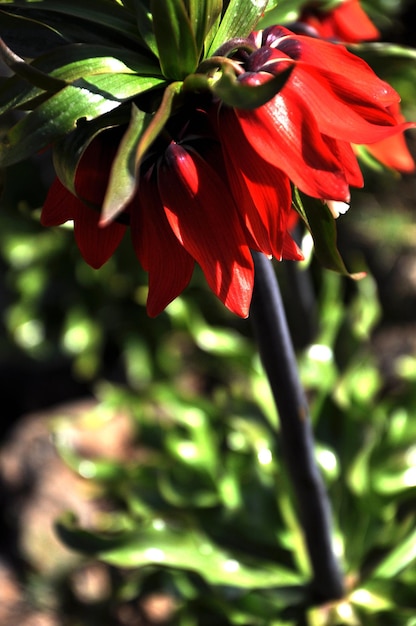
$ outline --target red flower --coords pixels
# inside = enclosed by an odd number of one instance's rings
[[[344,0],[332,9],[324,11],[312,6],[305,8],[299,20],[302,23],[313,29],[313,32],[323,39],[333,39],[345,43],[359,43],[359,42],[379,39],[380,33],[363,10],[360,5],[358,0]],[[409,151],[404,135],[400,133],[366,146],[367,151],[384,165],[399,172],[408,173],[415,171],[415,163]],[[406,120],[401,113],[399,104],[396,102],[387,108],[398,123],[402,123]]]
[[[78,246],[85,261],[95,269],[101,267],[112,255],[120,243],[126,229],[126,225],[114,222],[104,229],[99,227],[100,211],[108,181],[110,169],[115,153],[114,133],[109,133],[105,138],[99,137],[92,142],[84,154],[76,173],[75,186],[77,196],[72,194],[57,177],[50,189],[43,207],[41,217],[41,223],[45,226],[56,226],[71,220],[74,222],[74,235]]]
[[[306,194],[325,200],[349,201],[349,185],[362,187],[363,179],[351,143],[367,144],[384,140],[415,124],[398,123],[390,108],[399,102],[399,95],[386,83],[378,78],[366,63],[346,50],[343,46],[302,35],[296,35],[283,27],[272,27],[252,34],[250,40],[259,48],[244,59],[244,70],[239,77],[239,81],[255,86],[271,79],[271,74],[278,74],[290,64],[294,66],[291,76],[278,94],[264,105],[253,110],[221,108],[219,116],[220,134],[226,155],[225,161],[234,165],[238,159],[250,163],[254,152],[259,160],[256,171],[269,172],[273,178],[271,167],[279,170]]]
[[[358,43],[364,41],[379,40],[380,33],[360,5],[359,0],[342,0],[330,10],[322,10],[318,7],[313,5],[305,7],[299,20],[310,27],[322,38],[327,39],[331,39],[347,43]]]
[[[254,269],[250,250],[254,249],[283,258],[298,260],[304,257],[287,232],[291,224],[290,219],[295,213],[290,206],[289,180],[285,180],[284,213],[279,217],[280,205],[269,205],[269,213],[274,209],[279,226],[264,233],[263,238],[254,236],[251,230],[251,221],[247,221],[232,192],[218,144],[214,136],[208,137],[195,135],[193,130],[186,135],[180,122],[177,141],[159,142],[155,148],[156,157],[147,160],[141,174],[137,193],[120,217],[129,221],[134,249],[140,262],[149,275],[149,292],[147,306],[149,315],[156,316],[185,289],[191,278],[195,261],[200,265],[211,289],[230,310],[244,317],[248,315],[254,280]],[[104,226],[100,222],[100,213],[117,144],[112,133],[105,132],[94,139],[80,161],[75,178],[76,197],[56,179],[50,190],[42,210],[41,223],[46,226],[58,225],[73,219],[76,240],[84,259],[95,268],[101,266],[115,251],[127,226],[116,221]],[[207,124],[206,114],[198,112],[196,128]],[[275,191],[269,200],[277,199]]]

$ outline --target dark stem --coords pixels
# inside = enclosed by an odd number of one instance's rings
[[[331,513],[329,501],[323,481],[315,460],[314,449],[314,437],[307,402],[299,378],[296,358],[288,327],[278,282],[272,264],[263,254],[253,253],[255,268],[255,282],[250,317],[252,321],[261,359],[270,384],[279,415],[280,425],[280,443],[296,498],[313,574],[313,580],[311,584],[312,602],[319,603],[342,598],[344,591],[342,574],[333,550],[331,535]]]

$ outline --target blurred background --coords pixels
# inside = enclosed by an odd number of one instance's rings
[[[187,291],[156,319],[148,319],[145,310],[147,278],[134,257],[128,235],[115,256],[99,271],[92,270],[81,259],[69,228],[45,229],[39,225],[39,213],[54,172],[47,154],[1,173],[0,230],[0,623],[5,626],[153,626],[157,624],[274,626],[278,624],[416,626],[416,175],[400,176],[364,160],[365,190],[354,191],[350,211],[337,221],[339,247],[349,271],[367,271],[367,277],[357,283],[322,268],[312,254],[303,265],[275,264],[309,402],[316,436],[316,455],[333,507],[335,545],[348,581],[346,599],[331,606],[304,609],[303,585],[311,575],[288,479],[280,458],[277,415],[254,345],[250,321],[233,317],[209,291],[198,268]],[[363,4],[387,42],[414,47],[416,2],[374,1]],[[416,59],[395,55],[369,58],[375,70],[401,93],[404,116],[416,120]],[[408,146],[416,158],[416,135],[408,132]],[[0,130],[11,120],[0,120]]]

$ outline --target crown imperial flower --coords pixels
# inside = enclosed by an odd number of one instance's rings
[[[148,313],[156,316],[188,286],[196,262],[202,269],[211,290],[233,313],[248,316],[254,278],[252,250],[279,259],[299,260],[304,257],[290,234],[299,214],[314,235],[349,205],[351,187],[364,185],[353,144],[380,145],[414,125],[398,118],[399,95],[385,82],[379,79],[365,62],[339,44],[294,32],[281,25],[255,30],[268,2],[241,0],[188,3],[181,0],[151,0],[147,9],[139,2],[97,2],[84,20],[79,4],[61,8],[68,21],[56,16],[57,4],[44,0],[39,10],[25,4],[16,14],[13,0],[2,13],[16,30],[40,24],[43,16],[48,37],[52,28],[63,41],[28,63],[2,42],[3,57],[17,74],[7,81],[0,94],[0,112],[21,106],[29,112],[6,133],[0,146],[0,160],[7,165],[52,146],[57,174],[42,209],[41,222],[47,227],[73,220],[75,239],[86,262],[97,269],[112,256],[128,228],[137,258],[149,276]],[[316,237],[317,246],[329,245],[330,267],[346,273],[332,236]],[[321,201],[312,220],[299,194]],[[93,35],[89,30],[94,20],[98,26]]]

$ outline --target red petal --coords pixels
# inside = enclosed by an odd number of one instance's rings
[[[363,187],[364,183],[363,176],[356,157],[350,143],[345,142],[324,136],[323,138],[330,149],[337,157],[342,166],[347,181],[350,186]]]
[[[93,140],[84,153],[78,166],[75,177],[75,188],[77,193],[85,202],[100,208],[104,199],[113,160],[117,150],[120,136],[119,131],[110,130],[102,133]]]
[[[230,310],[243,317],[248,317],[254,278],[253,261],[233,200],[225,184],[218,174],[196,153],[186,151],[182,146],[172,143],[166,152],[165,162],[159,169],[158,185],[160,194],[168,220],[177,238],[202,268],[210,288]]]
[[[160,200],[156,184],[144,178],[140,182],[139,192],[138,196],[131,206],[131,233],[135,252],[142,266],[149,274],[149,292],[147,302],[147,313],[153,318],[163,311],[167,305],[179,295],[187,286],[193,273],[194,261],[172,232]]]
[[[59,179],[55,178],[49,190],[44,204],[42,209],[40,221],[42,225],[47,227],[60,225],[76,217],[79,209],[83,207],[82,203],[66,189]]]
[[[291,204],[292,200],[290,182],[288,177],[280,170],[266,162],[258,155],[244,138],[240,136],[237,147],[235,140],[235,135],[229,133],[227,124],[221,124],[221,116],[219,128],[222,146],[225,151],[225,162],[231,187],[236,203],[249,231],[252,235],[259,250],[268,255],[272,254],[279,261],[282,257],[283,243],[292,209]]]
[[[74,235],[81,253],[85,261],[95,269],[101,267],[113,254],[120,243],[126,229],[126,226],[115,222],[104,227],[99,225],[99,221],[100,215],[98,211],[84,206],[75,220],[74,225]]]
[[[343,88],[342,92],[333,81],[324,81],[314,72],[309,72],[299,68],[291,81],[289,81],[284,92],[286,97],[301,98],[312,113],[321,133],[351,143],[364,144],[376,142],[400,132],[413,124],[398,125],[392,115],[381,104],[372,102],[367,98],[357,101],[352,81]]]
[[[300,47],[297,59],[300,67],[304,66],[307,73],[314,70],[319,71],[320,78],[331,82],[334,90],[344,99],[349,93],[351,98],[359,101],[371,103],[375,106],[387,106],[400,100],[399,95],[389,84],[379,78],[365,61],[354,54],[350,53],[343,45],[337,44],[314,38],[300,35],[294,35],[284,39],[278,49],[290,54],[291,48],[295,43],[297,51]]]
[[[251,111],[243,110],[236,110],[235,115],[229,110],[223,113],[227,115],[226,122],[234,138],[236,150],[240,150],[241,136],[244,135],[256,152],[264,159],[287,174],[291,181],[308,195],[324,199],[329,197],[344,201],[349,197],[349,188],[340,164],[325,143],[309,110],[296,98],[284,97],[285,89],[264,106]]]
[[[304,256],[301,250],[288,232],[286,232],[283,244],[282,258],[287,260],[300,261],[304,260]]]
[[[379,161],[388,167],[403,173],[413,173],[415,170],[415,163],[411,154],[407,146],[406,141],[403,135],[401,134],[386,139],[380,142],[366,146],[366,150]]]

